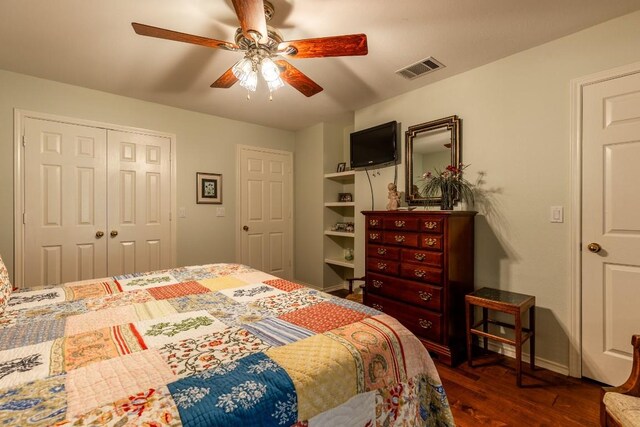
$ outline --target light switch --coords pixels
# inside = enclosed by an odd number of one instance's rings
[[[552,206],[550,212],[550,222],[555,223],[563,223],[564,221],[563,206]]]
[[[225,215],[225,208],[223,207],[217,207],[216,212],[216,216],[219,217],[224,217]]]
[[[178,217],[181,218],[186,218],[186,208],[184,207],[179,207],[178,210]]]

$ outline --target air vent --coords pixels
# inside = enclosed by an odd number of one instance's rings
[[[395,73],[405,78],[411,80],[423,75],[437,70],[446,66],[432,57],[429,57],[418,62],[399,70]]]

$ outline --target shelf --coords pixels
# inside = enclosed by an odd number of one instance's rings
[[[355,233],[353,232],[347,232],[337,231],[327,230],[323,233],[326,235],[331,236],[336,236],[349,237],[353,238],[355,237]]]
[[[325,202],[324,205],[326,207],[355,207],[355,202]]]
[[[355,171],[351,170],[349,171],[329,173],[328,173],[324,175],[325,178],[334,180],[339,181],[348,181],[352,180],[355,176]]]
[[[347,261],[343,259],[342,259],[325,258],[324,262],[328,264],[336,265],[353,269],[354,265],[353,261]]]
[[[348,277],[353,277],[355,268],[353,260],[347,261],[344,257],[348,249],[352,250],[355,240],[355,232],[335,231],[329,229],[333,224],[353,222],[355,214],[355,201],[339,201],[341,193],[354,193],[356,172],[352,170],[342,172],[332,172],[323,174],[324,206],[322,214],[325,226],[323,234],[330,238],[323,238],[323,247],[324,263],[332,268],[323,268],[323,277],[325,285],[332,285],[344,282]],[[339,160],[342,153],[332,153],[335,160]]]

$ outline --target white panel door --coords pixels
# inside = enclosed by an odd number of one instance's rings
[[[108,241],[108,275],[114,275],[163,269],[171,267],[170,196],[170,138],[110,130],[107,132],[108,148],[108,219],[109,229],[106,237]]]
[[[99,233],[106,233],[106,134],[103,129],[28,118],[24,122],[24,147],[25,153],[24,198],[25,225],[24,230],[24,286],[48,285],[106,276],[107,270],[106,256],[107,238]]]
[[[283,278],[292,279],[291,229],[292,219],[291,205],[292,184],[291,180],[292,164],[291,154],[281,153],[243,148],[240,155],[241,219],[243,229],[241,240],[241,263]]]
[[[634,74],[584,87],[583,96],[583,198],[582,215],[583,220],[582,239],[582,328],[583,334],[582,363],[583,375],[608,384],[621,385],[627,378],[631,369],[631,336],[640,330],[640,240],[640,118],[640,74]]]

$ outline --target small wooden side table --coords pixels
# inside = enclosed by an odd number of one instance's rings
[[[522,386],[522,346],[529,338],[530,342],[530,368],[535,370],[535,296],[527,295],[485,287],[465,296],[465,304],[467,331],[467,350],[468,364],[472,367],[472,335],[483,337],[485,352],[488,348],[488,338],[516,346],[516,375],[518,387]],[[515,336],[513,340],[489,333],[488,324],[493,324],[514,330]],[[514,315],[514,325],[487,318],[489,309]],[[482,319],[474,324],[473,319],[473,306],[482,307]],[[522,328],[522,315],[529,309],[529,328]],[[477,328],[482,325],[482,330]]]

